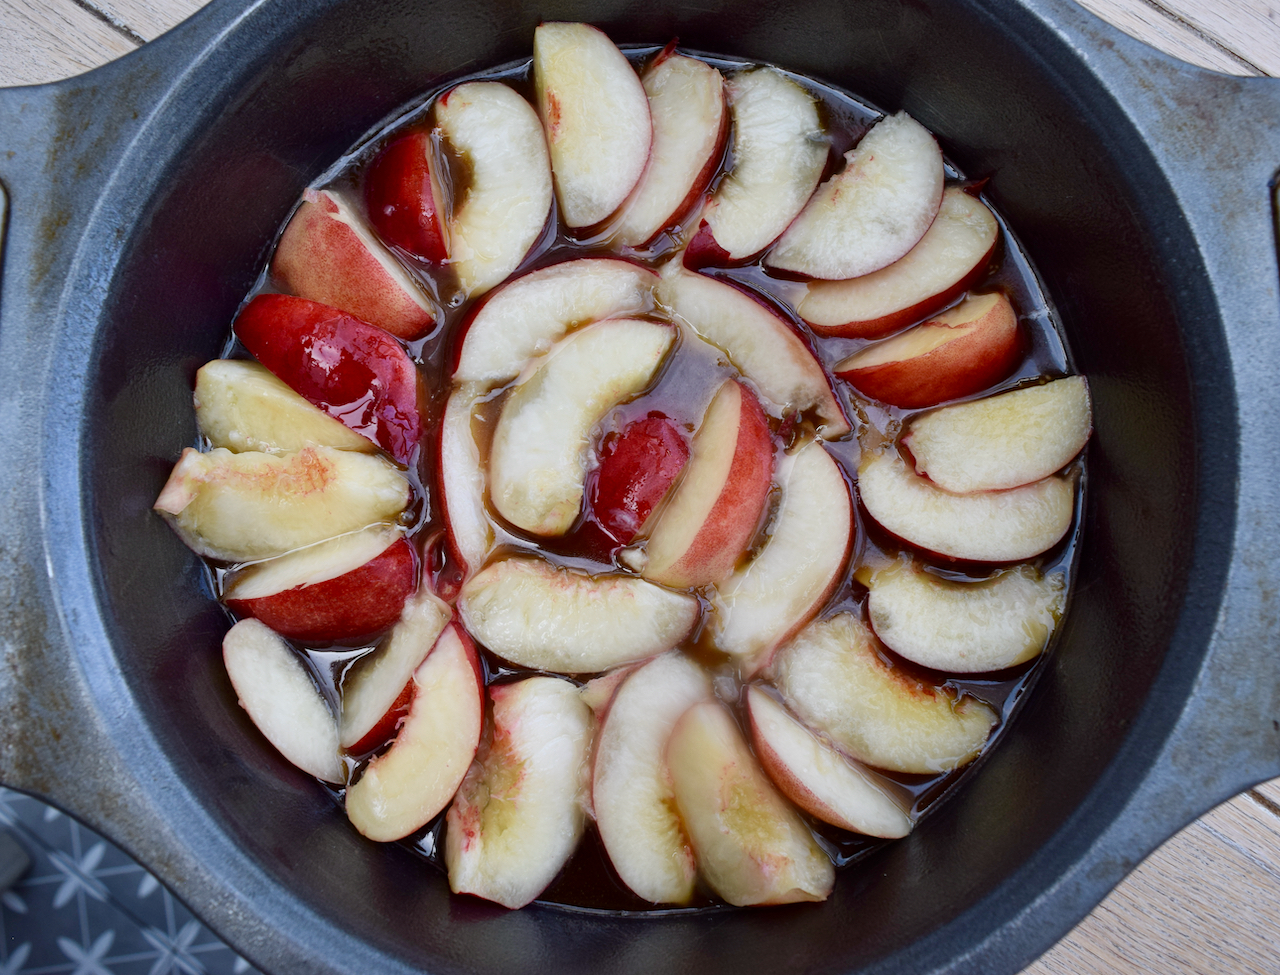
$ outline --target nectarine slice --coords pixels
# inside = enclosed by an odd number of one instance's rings
[[[478,640],[499,656],[523,667],[561,673],[595,673],[668,650],[679,644],[691,631],[700,613],[696,598],[670,591],[630,575],[592,576],[574,569],[559,568],[539,558],[513,557],[489,565],[465,584],[457,603],[462,619]]]
[[[1076,375],[945,408],[913,419],[902,441],[914,457],[916,471],[946,490],[958,493],[1012,488],[1031,483],[1060,470],[1081,451],[1091,432],[1091,412],[1087,381]]]
[[[581,514],[591,434],[603,417],[618,404],[635,396],[650,384],[675,339],[677,331],[668,325],[633,319],[616,319],[600,322],[572,333],[535,366],[534,372],[508,395],[496,425],[489,455],[489,494],[495,510],[516,527],[537,535],[563,535]]]
[[[869,583],[868,613],[875,634],[900,656],[929,668],[954,673],[988,672],[1005,669],[1033,659],[1043,650],[1063,610],[1065,599],[1064,575],[1059,572],[1044,576],[1025,565],[997,573],[986,580],[970,582],[949,581],[927,572],[907,558],[872,573]]]
[[[187,447],[154,505],[191,549],[202,555],[235,563],[270,558],[377,523],[393,521],[409,502],[410,490],[407,480],[390,464],[380,457],[321,447],[309,447],[295,453],[275,455],[256,452],[233,453],[220,447],[204,454]]]
[[[694,438],[684,474],[664,508],[658,512],[646,546],[645,577],[665,585],[681,587],[701,586],[717,583],[732,571],[756,534],[768,498],[773,470],[773,444],[766,418],[756,398],[740,382],[726,381],[713,399]]]
[[[833,371],[868,398],[907,409],[932,406],[981,391],[1009,375],[1022,357],[1017,318],[1011,303],[1000,293],[971,296],[952,308],[922,324],[858,352],[837,364]]]
[[[613,240],[622,245],[637,247],[647,244],[661,231],[677,224],[698,202],[718,167],[730,126],[722,77],[716,69],[700,60],[670,53],[651,64],[641,79],[649,100],[654,133],[649,164],[626,204]]]
[[[729,713],[719,701],[709,700],[692,705],[675,725],[666,751],[676,804],[690,838],[702,876],[719,897],[736,906],[825,900],[834,885],[834,867],[796,811],[781,797],[760,768]]]
[[[845,168],[821,185],[764,260],[767,266],[816,278],[835,280],[852,278],[884,268],[903,257],[921,240],[938,212],[944,188],[944,169],[940,150],[931,133],[903,111],[877,122],[845,157]]]
[[[593,766],[593,806],[602,841],[619,876],[638,896],[654,903],[686,904],[693,895],[697,865],[676,809],[665,760],[667,742],[678,718],[694,703],[711,697],[711,684],[702,669],[680,653],[669,653],[655,658],[627,675],[616,691],[598,731]]]
[[[259,620],[241,620],[228,631],[223,641],[223,656],[228,675],[243,708],[268,741],[291,763],[306,772],[327,782],[340,783],[345,780],[345,770],[339,755],[336,722],[306,665],[281,637]]]
[[[382,843],[405,837],[429,822],[450,802],[468,770],[478,747],[482,729],[483,713],[481,668],[473,643],[457,625],[449,625],[413,674],[413,702],[390,749],[368,763],[359,779],[346,792],[346,811],[351,822],[362,835]]]
[[[584,829],[588,759],[593,724],[591,714],[570,682],[550,677],[536,677],[488,689],[493,703],[492,736],[483,746],[448,812],[444,855],[453,892],[474,894],[516,910],[530,902],[552,881],[575,850]]]
[[[774,661],[775,683],[791,710],[811,728],[830,737],[841,750],[873,767],[909,773],[934,774],[959,767],[975,759],[999,718],[993,708],[969,696],[959,697],[944,687],[923,684],[889,665],[878,653],[872,635],[857,618],[846,612],[810,625],[777,652]]]
[[[568,228],[582,228],[598,224],[617,210],[635,188],[649,161],[652,139],[652,126],[648,98],[634,69],[605,33],[583,23],[544,22],[535,29],[533,70],[539,113],[544,127],[561,214]]]
[[[324,446],[373,453],[376,445],[310,403],[259,363],[246,360],[212,360],[198,370],[194,398],[197,423],[212,445],[236,451],[293,452],[308,446]]]
[[[761,67],[734,74],[725,84],[733,122],[731,167],[719,184],[703,214],[703,222],[686,251],[683,262],[690,268],[739,263],[757,254],[778,238],[801,210],[818,185],[827,155],[826,139],[813,96],[776,69]]]
[[[662,278],[657,293],[659,302],[674,320],[682,322],[713,346],[717,347],[751,384],[770,407],[779,414],[813,414],[820,436],[832,441],[846,434],[850,428],[821,365],[794,329],[762,301],[741,288],[707,276],[686,272],[673,260],[662,269]]]
[[[999,226],[994,215],[981,201],[959,186],[945,189],[939,213],[922,238],[906,255],[885,268],[847,280],[810,282],[798,303],[797,312],[819,335],[878,339],[940,310],[984,275],[998,240]]]
[[[344,535],[235,571],[224,580],[223,599],[229,609],[241,616],[253,616],[288,638],[308,642],[324,642],[355,638],[380,631],[394,623],[417,584],[417,562],[414,550],[396,526],[380,525]]]
[[[778,788],[799,807],[823,821],[851,831],[884,838],[897,838],[907,835],[912,829],[909,794],[901,786],[843,755],[790,715],[776,700],[758,686],[748,686],[746,692],[752,742],[763,767]]]
[[[271,273],[286,292],[345,311],[407,340],[425,335],[436,321],[433,308],[421,287],[390,252],[379,243],[345,198],[331,190],[309,191],[280,238],[271,265]]]
[[[1056,544],[1070,528],[1074,511],[1075,492],[1073,479],[1054,476],[1010,490],[958,495],[947,492],[911,472],[896,450],[866,457],[859,470],[858,491],[869,515],[889,532],[925,551],[952,559],[977,562],[1014,562],[1032,558]]]

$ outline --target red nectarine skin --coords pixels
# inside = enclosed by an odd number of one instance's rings
[[[686,269],[696,271],[706,267],[727,267],[745,263],[751,258],[741,261],[735,261],[717,242],[709,225],[704,220],[684,251],[683,264]]]
[[[370,220],[378,234],[386,241],[426,261],[440,264],[448,258],[447,249],[441,227],[442,217],[437,207],[429,161],[430,135],[418,130],[393,141],[384,148],[369,168],[365,182],[365,199]]]
[[[666,494],[678,476],[689,456],[689,444],[672,420],[659,412],[651,412],[647,417],[631,422],[622,432],[609,435],[601,447],[601,460],[591,491],[591,508],[599,524],[619,543],[628,544],[633,540],[654,508]]]
[[[348,749],[349,754],[360,755],[373,751],[394,737],[402,720],[410,712],[415,692],[415,684],[411,678],[385,714],[366,735]]]
[[[388,451],[398,463],[410,464],[425,430],[418,370],[403,348],[387,332],[334,308],[301,298],[277,294],[257,295],[239,314],[234,329],[244,346],[266,367],[308,401]]]
[[[364,565],[329,580],[251,599],[227,599],[226,604],[236,615],[255,617],[284,637],[309,642],[326,642],[364,636],[387,628],[399,618],[405,601],[415,590],[417,574],[416,559],[411,545],[403,537]]]
[[[349,224],[336,217],[340,209],[329,194],[308,192],[308,198],[298,209],[282,236],[271,264],[271,273],[284,291],[340,308],[362,319],[374,322],[403,339],[414,339],[426,334],[434,324],[433,316],[384,265]],[[383,259],[395,260],[387,253]]]

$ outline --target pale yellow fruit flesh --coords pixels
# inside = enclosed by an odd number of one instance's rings
[[[825,900],[834,884],[834,868],[792,806],[781,797],[757,764],[732,718],[720,702],[712,700],[693,705],[677,723],[666,752],[677,806],[692,842],[701,874],[711,888],[728,903],[739,906]]]
[[[827,440],[839,439],[850,429],[818,361],[791,328],[775,314],[742,291],[707,276],[684,271],[677,260],[664,265],[657,298],[673,319],[684,323],[706,341],[719,349],[760,394],[763,403],[779,415],[811,412],[816,415],[819,433]]]
[[[455,201],[449,221],[449,259],[461,286],[468,295],[478,295],[501,282],[512,273],[541,233],[551,210],[552,190],[550,166],[540,123],[531,105],[505,84],[494,82],[474,82],[458,86],[437,103],[436,115],[442,134],[453,150],[470,162],[472,176],[471,186],[460,201]]]
[[[827,144],[814,99],[808,92],[773,68],[763,67],[736,74],[726,84],[733,120],[732,167],[719,184],[704,216],[719,246],[735,260],[755,255],[778,237],[795,218],[818,185],[827,154]]]
[[[687,903],[693,895],[696,865],[675,805],[665,761],[665,748],[675,723],[691,705],[712,695],[709,681],[702,669],[680,653],[670,653],[656,658],[630,674],[618,689],[597,738],[593,780],[593,804],[602,841],[619,876],[637,895],[653,903]]]
[[[896,653],[925,667],[953,673],[998,671],[1031,660],[1043,650],[1065,606],[1065,578],[1061,572],[1043,576],[1027,565],[998,573],[986,581],[953,582],[928,573],[907,558],[874,573],[870,579],[869,618],[878,637]]]
[[[390,749],[370,762],[359,780],[346,791],[346,807],[349,820],[363,836],[385,842],[403,838],[431,820],[449,803],[472,762],[480,736],[483,711],[478,679],[462,639],[450,628],[414,672],[414,701]]]
[[[270,558],[374,524],[394,521],[409,501],[409,483],[395,467],[379,457],[321,447],[308,447],[295,453],[276,455],[257,452],[233,453],[220,447],[205,454],[186,448],[155,504],[193,552],[235,563]]]
[[[375,444],[314,406],[259,363],[243,360],[213,360],[198,370],[194,398],[197,420],[201,433],[216,447],[223,447],[236,452],[257,451],[272,453],[294,452],[308,446],[322,446],[371,453],[378,449]]]
[[[791,459],[778,479],[782,486],[782,502],[770,528],[770,536],[757,556],[718,586],[713,596],[712,638],[718,649],[748,661],[757,662],[816,613],[836,582],[845,563],[852,527],[852,507],[849,491],[839,469],[819,441],[812,441]]]
[[[1081,451],[1091,432],[1091,411],[1087,381],[1076,375],[937,410],[914,419],[905,441],[915,459],[916,470],[942,488],[957,493],[1009,489],[1034,482],[1061,469]]]
[[[617,405],[642,391],[652,380],[678,333],[672,327],[635,319],[617,319],[600,322],[570,334],[505,401],[496,427],[489,457],[490,500],[500,514],[518,528],[539,535],[561,535],[571,527],[581,511],[591,434],[603,417]]]
[[[1073,520],[1075,493],[1072,479],[1054,476],[1007,491],[957,495],[942,490],[911,472],[896,450],[865,458],[859,470],[858,490],[868,513],[884,528],[919,548],[953,558],[978,562],[1012,562],[1026,560],[1052,547],[1065,535]]]
[[[843,751],[873,767],[908,773],[933,774],[963,766],[977,756],[999,718],[992,708],[972,698],[957,699],[945,689],[922,685],[891,668],[878,657],[872,635],[856,617],[844,612],[828,620],[813,623],[777,652],[774,660],[775,682],[788,706],[810,727],[829,736]]]
[[[584,829],[588,755],[594,721],[573,684],[556,678],[536,677],[490,689],[493,701],[492,738],[477,757],[448,812],[445,855],[451,888],[458,893],[470,893],[515,909],[529,903],[551,882],[575,849]]]
[[[592,576],[574,569],[560,568],[538,558],[516,557],[494,562],[468,581],[458,599],[458,610],[470,633],[497,655],[522,666],[561,673],[595,673],[672,649],[690,633],[701,611],[696,597],[670,591],[630,575]]]

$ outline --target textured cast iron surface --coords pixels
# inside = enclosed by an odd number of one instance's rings
[[[1275,642],[1277,407],[1270,367],[1280,353],[1280,314],[1267,185],[1280,155],[1275,85],[1208,74],[1177,65],[1056,1],[866,0],[744,4],[376,2],[250,5],[226,0],[120,64],[56,86],[0,92],[0,176],[13,195],[0,301],[0,402],[10,434],[0,442],[0,598],[3,604],[0,779],[65,803],[139,855],[243,953],[273,972],[755,972],[1014,972],[1048,946],[1157,842],[1212,803],[1280,768]],[[403,851],[361,841],[315,785],[268,749],[236,706],[216,649],[227,622],[208,597],[199,565],[149,508],[180,448],[195,438],[189,396],[194,369],[217,353],[235,308],[300,190],[353,140],[404,101],[447,78],[526,54],[538,18],[592,19],[619,40],[660,43],[677,34],[687,47],[782,63],[921,118],[969,175],[992,175],[991,190],[1043,274],[1094,394],[1096,416],[1080,580],[1058,651],[1010,734],[960,794],[910,838],[842,876],[828,904],[670,919],[603,918],[538,907],[515,913],[448,896],[446,884]]]

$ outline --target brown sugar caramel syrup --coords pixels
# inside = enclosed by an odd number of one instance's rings
[[[430,266],[392,247],[440,310],[435,328],[424,338],[405,344],[421,373],[429,406],[428,434],[408,472],[414,497],[401,519],[418,551],[424,584],[461,577],[440,541],[444,526],[441,501],[434,489],[435,441],[450,388],[452,364],[473,308],[496,288],[472,301],[464,299],[447,267]],[[1014,374],[971,399],[1074,372],[1061,330],[1037,276],[1003,218],[993,208],[1001,233],[987,273],[973,291],[1003,291],[1017,309],[1025,353]],[[925,670],[880,647],[884,661],[927,684],[943,684],[990,704],[1001,716],[978,759],[961,769],[929,777],[880,771],[912,795],[911,819],[917,820],[960,785],[1004,733],[1015,711],[1038,677],[1055,641],[1034,661],[1000,673],[954,676]],[[657,409],[691,434],[721,380],[739,375],[712,348],[693,340],[676,345],[651,392],[618,407],[605,419],[602,432],[615,431]],[[686,907],[656,906],[634,895],[616,875],[592,822],[577,850],[537,902],[586,911],[663,913],[728,909],[703,887]],[[373,129],[312,185],[342,192],[358,210],[364,210],[363,175],[380,149],[403,130],[425,123],[436,96],[466,80],[504,81],[534,104],[531,58],[455,80],[427,93]],[[645,249],[611,246],[607,231],[568,234],[554,205],[544,233],[509,279],[570,258],[620,256],[655,270],[676,254],[698,226],[697,213],[687,216],[683,229],[664,232]],[[618,571],[617,545],[598,523],[586,509],[568,535],[550,541],[523,535],[489,508],[496,535],[495,555],[534,550],[554,562],[595,572]],[[915,413],[864,400],[844,382],[832,384],[854,432],[825,446],[840,466],[856,500],[857,468],[861,450],[892,442]],[[816,338],[793,311],[805,285],[769,274],[759,261],[740,267],[702,271],[753,290],[795,327],[829,375],[834,364],[871,342],[857,339]],[[783,70],[816,98],[830,148],[824,180],[840,167],[843,155],[883,113],[844,91]],[[866,620],[866,589],[853,577],[860,567],[892,560],[901,549],[854,504],[854,546],[842,580],[817,619],[848,610]],[[378,645],[376,636],[357,645],[294,646],[305,657],[321,691],[337,710],[345,671]],[[1043,573],[1064,572],[1070,594],[1085,481],[1083,457],[1068,466],[1077,483],[1074,526],[1055,547],[1028,562]],[[848,833],[802,814],[837,867],[853,865],[889,841]],[[708,670],[746,731],[731,661],[702,638],[701,624],[683,649]],[[400,843],[443,872],[444,814]],[[476,406],[472,431],[483,458],[504,398],[513,382]],[[480,646],[486,684],[508,682],[534,673],[502,660]],[[946,563],[915,553],[937,575],[957,579],[986,577],[994,567]],[[448,157],[448,180],[455,195],[465,191],[471,177],[465,160]],[[757,63],[682,51],[716,66],[726,78]],[[625,53],[640,72],[662,47],[622,46]],[[220,595],[229,566],[209,563],[212,589]],[[810,417],[788,425],[791,440],[812,435]],[[248,299],[276,289],[265,267]],[[224,350],[225,358],[249,358],[233,334]],[[732,138],[708,194],[732,164]],[[948,185],[967,183],[964,175],[944,159]],[[346,759],[356,777],[372,755]],[[778,450],[784,449],[778,416],[770,418]],[[344,790],[325,785],[341,808]],[[595,675],[569,675],[578,684]]]

